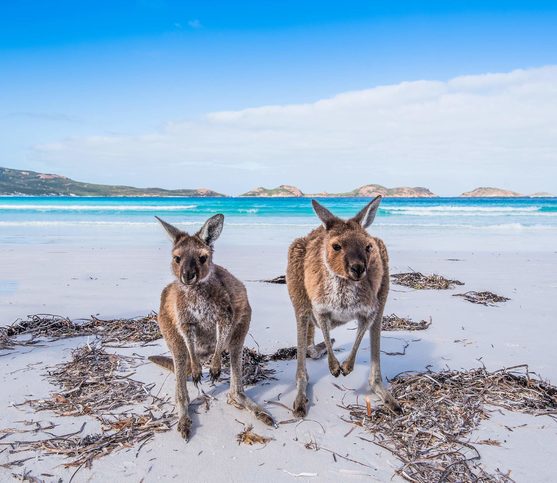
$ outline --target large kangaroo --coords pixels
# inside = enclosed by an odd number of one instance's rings
[[[176,373],[176,402],[179,414],[178,431],[188,441],[192,421],[188,415],[189,398],[187,388],[187,378],[189,374],[196,386],[201,381],[202,363],[210,359],[210,376],[213,381],[220,377],[222,352],[226,350],[230,353],[230,389],[227,401],[239,408],[249,409],[258,419],[269,425],[274,425],[273,418],[245,394],[242,382],[242,361],[244,340],[248,332],[251,316],[251,310],[244,285],[224,268],[212,262],[213,244],[222,231],[224,219],[223,214],[217,214],[207,220],[199,231],[191,236],[156,216],[173,241],[172,258],[172,270],[177,279],[162,291],[158,321],[161,332],[172,354],[172,358],[161,356],[149,357],[152,361]]]
[[[331,374],[336,377],[341,373],[346,376],[353,370],[357,352],[364,335],[369,329],[371,338],[371,372],[369,381],[372,389],[392,410],[400,412],[401,408],[397,401],[383,386],[380,365],[380,335],[382,318],[389,288],[388,254],[383,241],[368,234],[365,230],[373,221],[382,198],[378,195],[354,217],[346,221],[338,218],[316,201],[312,200],[313,208],[323,225],[302,238],[296,239],[289,248],[287,275],[287,286],[297,319],[297,394],[293,405],[295,416],[304,417],[307,413],[307,401],[306,392],[308,381],[306,366],[306,356],[317,357],[322,354],[314,343],[314,326],[320,327],[322,331]],[[352,320],[358,320],[358,327],[354,344],[346,360],[341,365],[333,352],[333,342],[330,336],[330,330]]]

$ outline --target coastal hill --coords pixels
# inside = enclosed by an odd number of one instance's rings
[[[225,196],[209,189],[187,189],[169,190],[158,188],[139,188],[127,186],[94,184],[76,181],[61,175],[40,173],[32,171],[19,170],[0,167],[0,195],[54,196],[88,196],[111,197],[140,196],[151,197],[220,197]]]
[[[288,185],[281,185],[275,188],[269,189],[261,187],[256,188],[241,195],[243,197],[370,197],[380,195],[387,197],[436,197],[436,195],[426,188],[420,187],[407,187],[387,188],[383,186],[374,184],[370,184],[355,189],[349,192],[341,193],[329,193],[325,192],[310,194],[303,193],[299,188]]]
[[[275,188],[269,189],[263,187],[259,187],[249,191],[239,196],[246,197],[305,197],[304,193],[296,187],[289,185],[281,185]]]
[[[464,197],[480,197],[484,198],[493,197],[521,197],[526,196],[519,193],[512,191],[498,188],[488,187],[480,187],[471,191],[463,193],[459,196]]]
[[[498,188],[488,187],[480,187],[471,191],[463,193],[459,196],[463,197],[467,197],[488,198],[494,197],[509,198],[515,197],[538,198],[552,198],[556,196],[546,192],[539,192],[528,195],[522,194],[512,191]]]

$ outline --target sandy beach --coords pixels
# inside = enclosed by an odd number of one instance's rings
[[[466,285],[449,290],[415,290],[392,284],[386,311],[417,320],[432,318],[432,326],[421,332],[383,332],[382,350],[397,353],[408,343],[405,355],[382,355],[383,374],[388,380],[400,372],[449,369],[464,370],[484,365],[490,370],[522,364],[552,382],[557,381],[553,343],[557,256],[549,236],[518,234],[502,246],[497,236],[425,237],[379,229],[390,248],[391,273],[415,270],[461,280]],[[91,468],[81,467],[72,481],[167,481],[172,479],[194,481],[339,481],[389,481],[402,464],[395,456],[366,440],[371,435],[343,420],[348,414],[338,405],[362,400],[368,394],[369,340],[364,338],[353,374],[337,379],[330,375],[325,360],[308,362],[311,406],[306,420],[269,429],[250,415],[226,404],[226,382],[211,386],[206,373],[201,388],[214,397],[208,411],[198,408],[191,440],[186,444],[174,429],[157,435],[138,451],[138,447],[124,448],[94,461]],[[20,244],[5,240],[0,253],[3,283],[0,298],[4,326],[27,314],[46,313],[78,318],[96,315],[108,318],[141,316],[157,309],[160,291],[171,278],[169,270],[169,244],[155,224],[144,238],[121,232],[118,243],[93,233],[90,239],[66,237],[55,242]],[[256,282],[285,273],[287,233],[257,245],[257,238],[240,244],[239,228],[231,228],[217,242],[215,259],[245,281],[254,313],[247,345],[267,353],[296,344],[294,317],[285,286]],[[84,435],[98,431],[100,424],[90,417],[62,417],[18,404],[30,398],[47,398],[55,388],[44,379],[48,368],[69,358],[73,349],[93,342],[94,337],[79,337],[17,348],[0,353],[0,405],[3,409],[1,428],[25,428],[23,421],[53,421],[56,425],[53,434],[76,432],[85,421]],[[557,432],[555,420],[496,409],[470,436],[470,441],[495,440],[501,445],[477,445],[485,471],[507,473],[514,481],[552,481],[557,466],[549,457]],[[0,447],[0,464],[30,457],[19,466],[0,469],[0,480],[7,481],[24,473],[48,481],[69,480],[77,468],[64,468],[64,458],[38,453],[11,453],[9,445]],[[270,362],[277,380],[249,387],[247,393],[271,412],[279,422],[293,418],[287,409],[265,401],[279,401],[290,408],[293,401],[295,361]],[[148,362],[134,368],[134,379],[155,384],[154,393],[174,397],[174,377]],[[469,290],[488,290],[512,299],[495,307],[472,304],[451,295]],[[253,424],[257,433],[274,439],[265,445],[238,445],[236,435],[244,428],[240,423]],[[168,352],[161,340],[147,346],[108,350],[141,357]],[[335,330],[336,348],[346,352],[352,345],[354,323]],[[3,438],[2,443],[45,435],[15,433]],[[192,399],[200,393],[190,384]],[[131,247],[119,243],[128,236]],[[320,450],[306,447],[313,441]]]
[[[272,483],[276,482],[557,483],[557,44],[557,2],[539,1],[294,1],[186,2],[159,0],[74,2],[4,1],[0,7],[0,459],[0,482],[59,483]]]

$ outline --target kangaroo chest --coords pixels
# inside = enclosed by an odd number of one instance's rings
[[[213,290],[209,287],[200,290],[198,286],[195,290],[189,290],[184,294],[186,301],[184,323],[187,323],[194,336],[196,354],[202,359],[209,357],[213,352],[218,338],[222,336],[232,324],[232,309],[227,294],[223,291]]]
[[[323,287],[323,291],[312,303],[313,309],[316,315],[326,315],[330,318],[332,327],[335,327],[363,316],[370,316],[375,312],[376,306],[370,293],[366,288],[359,283],[348,280],[333,275],[326,278]]]

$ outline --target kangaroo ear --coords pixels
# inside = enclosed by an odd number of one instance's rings
[[[205,243],[210,246],[217,240],[221,233],[223,228],[224,219],[224,215],[221,214],[217,214],[207,220],[196,235]]]
[[[166,222],[157,216],[154,217],[160,222],[160,223],[168,234],[172,240],[174,242],[175,242],[186,233],[182,231],[176,227]]]
[[[329,229],[335,222],[340,219],[334,215],[327,209],[315,200],[312,200],[312,205],[314,210],[316,214],[322,222],[326,229]]]
[[[369,227],[373,222],[382,199],[382,195],[378,195],[368,204],[355,216],[351,219],[358,223],[364,228]]]

